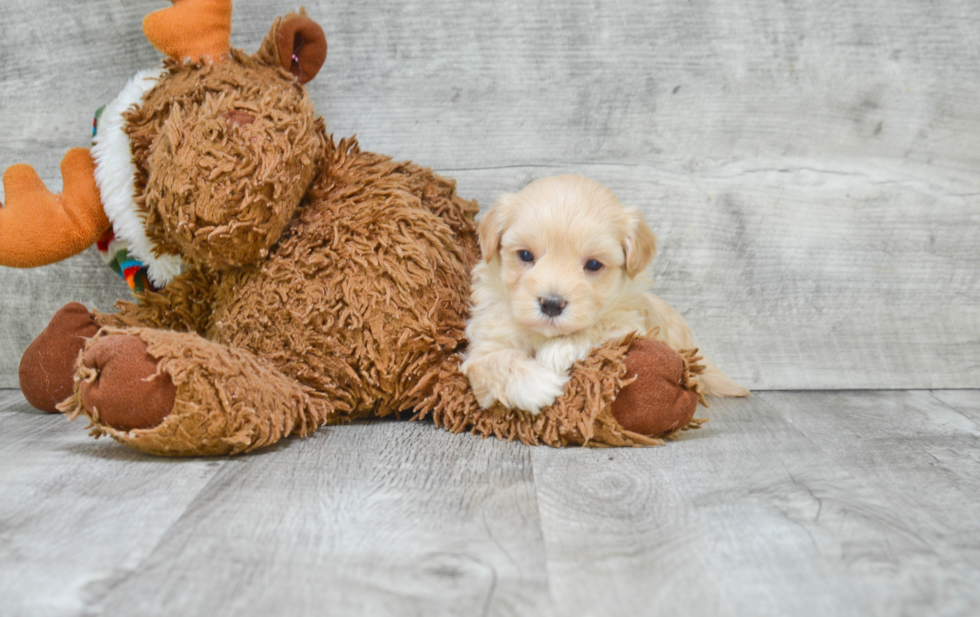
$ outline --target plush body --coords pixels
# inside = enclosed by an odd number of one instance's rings
[[[93,152],[70,152],[72,183],[61,196],[32,188],[8,193],[8,207],[34,199],[55,210],[75,203],[90,224],[63,242],[53,233],[32,244],[7,242],[21,231],[8,224],[24,217],[0,209],[0,264],[37,265],[57,260],[105,232],[103,206],[114,228],[145,263],[150,281],[163,289],[120,304],[117,314],[90,313],[77,303],[64,307],[25,353],[21,366],[21,390],[36,407],[49,410],[66,391],[72,394],[56,407],[71,416],[86,415],[96,436],[106,435],[145,451],[162,455],[234,454],[262,447],[290,434],[307,434],[321,425],[411,410],[451,430],[518,439],[534,444],[648,445],[691,424],[697,402],[699,366],[692,354],[675,354],[629,335],[594,351],[574,373],[564,395],[539,416],[481,409],[459,370],[467,314],[469,271],[479,259],[475,203],[456,196],[454,183],[418,166],[360,150],[353,140],[334,141],[313,109],[302,84],[316,76],[327,50],[322,30],[303,13],[277,20],[256,55],[228,48],[230,0],[179,0],[173,7],[149,16],[143,27],[156,46],[171,56],[162,70],[131,82],[139,103],[120,102],[100,130]],[[630,389],[646,393],[626,409],[615,400]]]
[[[393,163],[386,157],[360,152],[352,141],[335,145],[328,139],[323,163],[295,217],[284,229],[283,238],[260,263],[218,271],[191,266],[159,292],[146,293],[139,302],[120,303],[120,313],[96,315],[98,325],[186,332],[215,346],[249,352],[308,390],[314,408],[323,403],[331,422],[415,408],[422,394],[410,390],[464,343],[465,300],[458,291],[467,285],[468,271],[478,254],[472,225],[477,206],[456,196],[453,184],[413,165]]]

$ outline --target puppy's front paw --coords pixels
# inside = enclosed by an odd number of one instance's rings
[[[545,343],[535,354],[535,359],[538,363],[556,373],[565,374],[569,372],[576,361],[586,358],[591,348],[573,344],[563,340],[555,340]]]
[[[541,409],[550,405],[563,393],[565,385],[570,378],[566,375],[557,373],[542,366],[540,370],[518,376],[507,384],[507,397],[511,407],[520,409],[535,415],[540,413]]]

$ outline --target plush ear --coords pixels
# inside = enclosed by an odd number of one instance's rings
[[[325,35],[321,27],[309,17],[305,9],[300,9],[299,13],[291,13],[282,18],[276,20],[264,41],[258,55],[270,64],[279,65],[292,73],[300,83],[304,84],[312,80],[317,74],[325,61],[327,54],[327,43]]]
[[[499,197],[488,212],[481,219],[478,229],[479,242],[482,254],[488,264],[500,250],[500,243],[507,226],[508,213],[515,195],[506,194]]]
[[[632,279],[649,266],[656,254],[656,237],[647,225],[641,211],[633,209],[629,213],[629,230],[624,242],[625,264],[626,273]]]

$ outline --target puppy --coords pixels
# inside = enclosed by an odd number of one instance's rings
[[[466,329],[469,345],[462,369],[484,409],[495,403],[537,414],[561,395],[575,361],[585,358],[593,347],[633,332],[645,333],[659,327],[659,338],[676,350],[696,348],[694,338],[683,317],[660,298],[646,291],[653,285],[648,268],[656,253],[656,239],[638,210],[622,206],[612,191],[597,182],[580,176],[568,175],[538,179],[516,194],[503,194],[480,221],[479,238],[485,260],[474,268],[472,282],[472,313]],[[708,360],[700,379],[707,394],[744,397],[750,392],[730,379]]]

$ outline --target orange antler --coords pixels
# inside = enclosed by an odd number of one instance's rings
[[[231,0],[173,0],[173,6],[156,11],[146,16],[143,23],[144,34],[159,51],[178,61],[194,61],[219,62],[229,55],[230,44],[232,4]]]
[[[12,166],[2,175],[7,204],[0,208],[0,266],[28,268],[57,262],[79,253],[94,243],[111,226],[102,207],[99,190],[94,177],[95,165],[88,148],[72,148],[62,160],[63,192],[57,196],[48,190],[32,167],[22,164]]]

